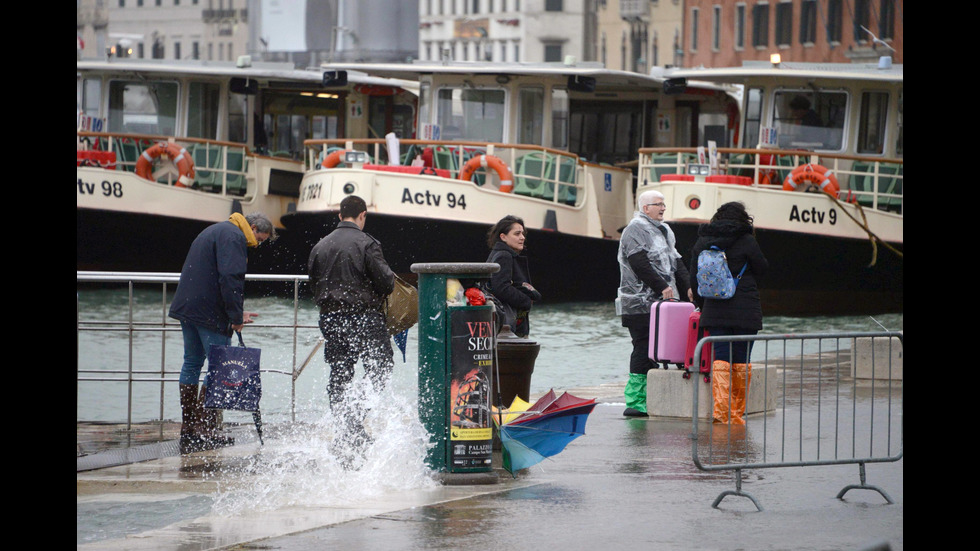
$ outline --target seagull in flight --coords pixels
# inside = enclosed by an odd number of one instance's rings
[[[891,46],[884,41],[880,39],[873,33],[870,30],[863,26],[860,27],[870,35],[873,43],[876,44],[880,44],[894,52],[897,51]]]

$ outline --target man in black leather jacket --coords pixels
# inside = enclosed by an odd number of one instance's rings
[[[359,197],[350,195],[341,202],[339,216],[341,220],[335,230],[319,241],[311,251],[308,264],[308,273],[315,286],[315,299],[320,309],[319,326],[324,338],[324,358],[330,369],[328,393],[332,410],[343,409],[346,394],[353,380],[355,363],[359,360],[363,363],[366,374],[377,391],[383,389],[389,381],[393,364],[393,353],[382,307],[387,297],[394,290],[394,275],[384,258],[380,243],[373,237],[363,231],[367,214],[366,203]]]

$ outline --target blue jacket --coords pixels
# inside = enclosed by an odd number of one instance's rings
[[[182,268],[180,279],[169,313],[170,317],[228,335],[232,333],[231,326],[243,324],[244,285],[247,263],[247,242],[242,230],[232,223],[225,221],[210,226],[201,232],[191,245]]]

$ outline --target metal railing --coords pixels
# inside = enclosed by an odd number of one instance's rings
[[[190,158],[193,169],[193,184],[187,184],[188,188],[205,193],[245,197],[255,194],[254,185],[250,193],[248,188],[251,154],[244,144],[194,138],[176,138],[164,136],[77,131],[78,151],[99,151],[113,154],[115,159],[112,170],[135,172],[138,160],[147,149],[158,143],[173,143],[186,151]],[[167,170],[159,175],[158,183],[172,185],[176,184],[178,175],[175,170]],[[84,164],[80,158],[79,165]]]
[[[531,145],[519,145],[487,142],[437,141],[406,139],[398,143],[404,151],[400,156],[399,163],[409,165],[418,157],[424,157],[427,149],[432,161],[432,168],[446,171],[450,179],[457,179],[468,161],[483,154],[499,157],[509,168],[512,174],[515,194],[573,206],[581,205],[585,196],[585,180],[579,157],[566,151]],[[307,171],[319,170],[329,154],[337,150],[362,151],[368,153],[371,163],[388,163],[387,141],[376,139],[325,139],[321,140],[306,140],[304,144],[307,152],[305,159]],[[486,181],[495,179],[492,169],[478,168],[473,178],[475,184],[482,186]]]
[[[126,426],[129,430],[133,423],[133,389],[136,384],[158,384],[160,393],[159,420],[164,420],[164,396],[166,384],[178,382],[180,369],[166,369],[166,341],[169,333],[180,332],[179,322],[168,318],[168,287],[175,289],[180,277],[177,273],[148,273],[92,272],[77,271],[76,276],[77,284],[117,284],[126,286],[128,311],[125,319],[83,319],[78,297],[76,295],[76,404],[78,408],[79,387],[82,383],[127,382]],[[295,422],[296,380],[321,345],[322,337],[306,357],[302,364],[298,363],[298,334],[301,329],[317,329],[317,325],[303,325],[299,323],[300,300],[299,295],[300,285],[309,280],[307,275],[271,275],[246,275],[246,281],[261,282],[291,282],[293,286],[293,321],[288,324],[253,323],[250,327],[280,329],[291,332],[292,342],[291,365],[283,368],[271,368],[264,365],[260,372],[291,376],[290,415]],[[127,342],[127,369],[83,369],[78,344],[86,332],[109,332],[126,334]],[[161,290],[160,321],[138,321],[134,315],[134,292],[137,285],[142,287],[159,283]],[[136,337],[137,333],[159,333],[161,337],[161,353],[159,369],[149,369],[138,367],[136,357]]]
[[[903,333],[886,331],[866,333],[857,332],[705,337],[697,345],[693,364],[699,366],[703,347],[719,343],[754,342],[753,357],[765,357],[765,363],[755,362],[755,372],[748,381],[748,394],[761,392],[767,401],[775,390],[774,403],[766,405],[764,415],[748,417],[744,426],[715,423],[701,425],[697,415],[693,416],[693,462],[702,471],[735,471],[736,489],[722,492],[712,504],[715,508],[728,495],[749,498],[760,512],[762,508],[756,498],[742,490],[743,471],[749,469],[858,464],[861,483],[847,486],[836,495],[840,499],[851,489],[877,490],[888,503],[894,502],[884,490],[866,483],[865,465],[869,463],[895,462],[903,457],[903,411],[901,357],[903,350]],[[698,412],[700,384],[694,384],[693,411]],[[711,386],[706,384],[709,404],[713,404]],[[733,398],[728,390],[729,404]]]
[[[838,194],[840,200],[859,203],[867,207],[903,214],[903,194],[904,166],[903,159],[892,159],[820,153],[794,150],[774,150],[719,148],[718,152],[722,157],[718,171],[719,175],[739,177],[738,183],[757,186],[765,189],[782,190],[785,177],[796,167],[810,163],[823,165],[835,174],[841,188]],[[640,182],[658,182],[667,174],[686,174],[687,164],[697,162],[697,148],[646,148],[640,150],[638,178]]]

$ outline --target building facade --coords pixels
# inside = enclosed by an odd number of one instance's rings
[[[903,63],[903,26],[904,0],[686,0],[684,10],[683,67],[717,67],[738,66],[748,60],[769,60],[771,54],[780,54],[782,61],[847,63],[854,62],[874,62],[884,55],[890,55],[894,63]]]
[[[246,54],[257,60],[294,62],[297,66],[314,66],[331,61],[406,61],[416,57],[418,43],[417,0],[76,0],[79,57],[102,57],[107,55],[144,59],[233,61]],[[378,21],[402,22],[394,25],[378,24]]]
[[[596,7],[598,29],[597,34],[597,57],[607,68],[645,73],[653,66],[674,66],[680,64],[682,49],[683,0],[600,0]]]
[[[421,60],[485,61],[502,62],[563,62],[569,55],[580,61],[595,61],[595,0],[419,0],[419,12],[418,55]]]

